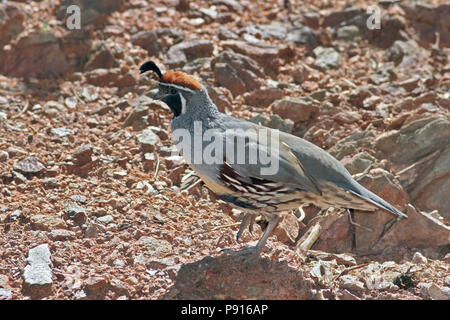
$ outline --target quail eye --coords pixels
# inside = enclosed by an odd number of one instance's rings
[[[172,94],[172,95],[177,93],[177,90],[175,88],[171,88],[170,90],[170,94]]]

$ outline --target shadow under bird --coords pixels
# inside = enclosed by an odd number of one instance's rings
[[[201,123],[201,133],[213,131],[215,139],[222,140],[223,150],[216,155],[224,157],[215,163],[197,162],[186,159],[197,174],[212,191],[218,195],[220,199],[246,212],[237,235],[237,241],[247,226],[251,230],[254,218],[261,214],[268,224],[261,238],[255,247],[242,249],[253,257],[259,256],[269,236],[279,221],[279,214],[283,211],[295,209],[304,204],[313,204],[321,208],[336,207],[369,211],[381,209],[399,218],[407,218],[405,214],[355,181],[343,165],[323,149],[299,137],[262,126],[221,113],[210,98],[205,87],[193,77],[181,71],[167,71],[164,75],[153,61],[149,61],[140,66],[140,74],[151,70],[159,76],[159,89],[154,98],[164,101],[170,108],[174,116],[171,122],[172,133],[181,128],[195,136],[195,123]],[[245,161],[238,161],[234,158],[230,159],[227,155],[239,156],[239,152],[228,152],[227,147],[236,149],[235,140],[229,138],[229,132],[264,132],[271,136],[277,136],[277,143],[272,145],[270,138],[260,140],[258,135],[245,135]],[[249,161],[249,154],[257,150],[277,161],[278,169],[275,173],[263,173],[262,164]],[[199,152],[203,153],[212,141],[203,141],[199,149],[192,148],[191,153]]]

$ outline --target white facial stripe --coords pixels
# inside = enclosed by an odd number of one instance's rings
[[[184,114],[186,111],[186,100],[183,95],[182,93],[179,93],[180,98],[182,107],[181,109],[181,113]]]
[[[160,82],[160,86],[161,85],[169,87],[172,87],[179,90],[190,91],[190,92],[194,91],[190,89],[183,86],[176,85],[176,84]]]

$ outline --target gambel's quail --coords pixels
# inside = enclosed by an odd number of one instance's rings
[[[290,134],[271,129],[221,113],[210,98],[205,88],[192,76],[180,71],[169,71],[163,74],[153,61],[149,61],[140,66],[140,73],[155,71],[159,78],[159,89],[154,98],[165,102],[175,115],[171,121],[172,137],[185,158],[205,184],[224,201],[246,212],[237,235],[237,241],[246,227],[252,224],[256,215],[262,215],[268,224],[256,247],[246,249],[254,256],[258,256],[279,220],[279,212],[295,209],[304,204],[313,204],[321,208],[338,207],[368,211],[373,211],[380,208],[400,219],[408,217],[390,204],[355,181],[343,165],[324,150],[305,140]]]

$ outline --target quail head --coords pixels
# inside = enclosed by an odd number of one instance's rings
[[[165,102],[174,113],[171,121],[172,137],[188,163],[211,190],[222,200],[246,212],[237,235],[237,241],[244,229],[252,225],[255,215],[261,215],[269,223],[256,246],[249,249],[254,257],[259,255],[272,231],[279,221],[279,214],[283,211],[295,209],[304,204],[313,204],[321,208],[338,207],[368,211],[382,209],[398,218],[406,218],[405,214],[372,192],[357,183],[341,163],[321,148],[297,136],[271,129],[221,113],[209,97],[206,89],[192,76],[180,71],[169,71],[163,74],[154,62],[149,61],[140,66],[140,73],[155,71],[159,78],[159,89],[154,98]]]

